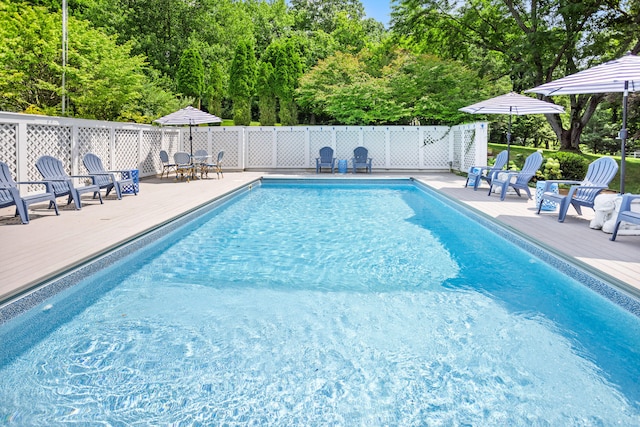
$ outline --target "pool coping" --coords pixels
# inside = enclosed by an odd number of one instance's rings
[[[135,251],[157,240],[194,219],[216,208],[240,194],[250,191],[255,186],[267,182],[318,182],[347,183],[355,185],[361,185],[369,183],[389,183],[402,184],[413,183],[416,187],[427,190],[454,207],[463,214],[485,226],[491,225],[490,230],[544,261],[634,315],[640,317],[640,291],[633,287],[574,258],[568,256],[471,206],[449,196],[418,178],[361,177],[355,180],[347,177],[262,176],[190,209],[181,214],[139,232],[122,242],[110,246],[65,268],[50,275],[46,278],[20,292],[0,301],[0,325],[41,304],[49,298],[78,283],[87,276],[108,266]]]

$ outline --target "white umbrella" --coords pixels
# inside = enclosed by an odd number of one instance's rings
[[[558,95],[601,93],[623,93],[623,112],[622,127],[619,135],[621,142],[620,193],[624,195],[625,163],[625,157],[627,133],[627,115],[628,93],[640,91],[640,57],[629,53],[618,59],[607,62],[551,82],[536,87],[525,92],[540,93],[547,96]]]
[[[165,125],[189,125],[189,135],[191,156],[193,153],[193,146],[192,141],[191,126],[201,124],[214,123],[218,123],[222,122],[222,119],[216,116],[200,110],[191,106],[188,106],[184,108],[157,119],[154,122]]]
[[[564,107],[527,96],[521,95],[511,91],[510,93],[496,97],[458,109],[461,111],[473,114],[502,114],[509,115],[507,138],[507,158],[509,158],[511,135],[511,125],[512,115],[543,114],[557,114],[564,113]]]

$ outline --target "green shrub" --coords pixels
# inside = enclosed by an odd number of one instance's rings
[[[563,177],[562,169],[560,167],[560,161],[554,157],[545,157],[542,165],[540,169],[536,172],[536,176],[538,180],[555,180],[562,179]]]
[[[549,156],[550,158],[554,158],[558,160],[560,164],[560,168],[562,176],[562,179],[569,180],[582,180],[586,174],[589,165],[589,161],[579,154],[566,152],[557,152]]]

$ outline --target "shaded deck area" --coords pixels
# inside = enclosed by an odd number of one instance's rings
[[[126,195],[119,201],[111,194],[102,205],[88,195],[83,196],[83,209],[77,212],[72,205],[64,206],[66,199],[59,199],[61,214],[57,217],[43,205],[30,210],[31,224],[21,226],[19,218],[13,218],[14,208],[0,208],[0,300],[6,299],[91,258],[130,239],[162,224],[217,197],[264,176],[284,176],[279,174],[257,172],[225,172],[225,178],[177,182],[172,179],[149,178],[141,181],[138,196]],[[333,175],[338,178],[391,178],[412,177],[532,238],[549,248],[574,258],[640,291],[640,236],[619,236],[615,243],[609,240],[610,235],[588,228],[594,213],[588,209],[583,210],[583,216],[577,216],[572,207],[564,223],[557,223],[557,213],[535,214],[535,201],[509,195],[502,203],[498,196],[487,196],[487,185],[476,191],[464,187],[465,178],[452,174],[444,173],[417,174],[375,174]],[[330,174],[303,173],[299,176],[333,178]]]

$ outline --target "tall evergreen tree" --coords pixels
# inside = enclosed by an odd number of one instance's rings
[[[295,91],[298,85],[298,81],[302,74],[302,63],[297,50],[291,40],[277,43],[274,50],[275,88],[275,92],[280,102],[280,120],[281,124],[286,126],[298,124],[297,111],[297,106],[295,100]]]
[[[258,98],[259,114],[259,121],[262,126],[273,126],[276,122],[276,115],[277,101],[275,93],[275,75],[273,65],[267,61],[260,61],[258,68],[258,74],[256,90]]]
[[[233,102],[233,120],[236,125],[249,126],[251,121],[251,105],[255,87],[256,75],[256,59],[253,46],[249,41],[240,41],[237,46],[230,70],[229,94]]]
[[[217,62],[210,65],[207,85],[205,91],[206,96],[207,108],[210,113],[220,117],[222,116],[222,101],[224,97],[222,74],[221,67]]]
[[[204,92],[204,67],[202,59],[199,53],[194,49],[186,49],[181,56],[180,62],[176,76],[176,80],[178,91],[184,95],[197,99],[198,108],[200,108],[202,96]]]

